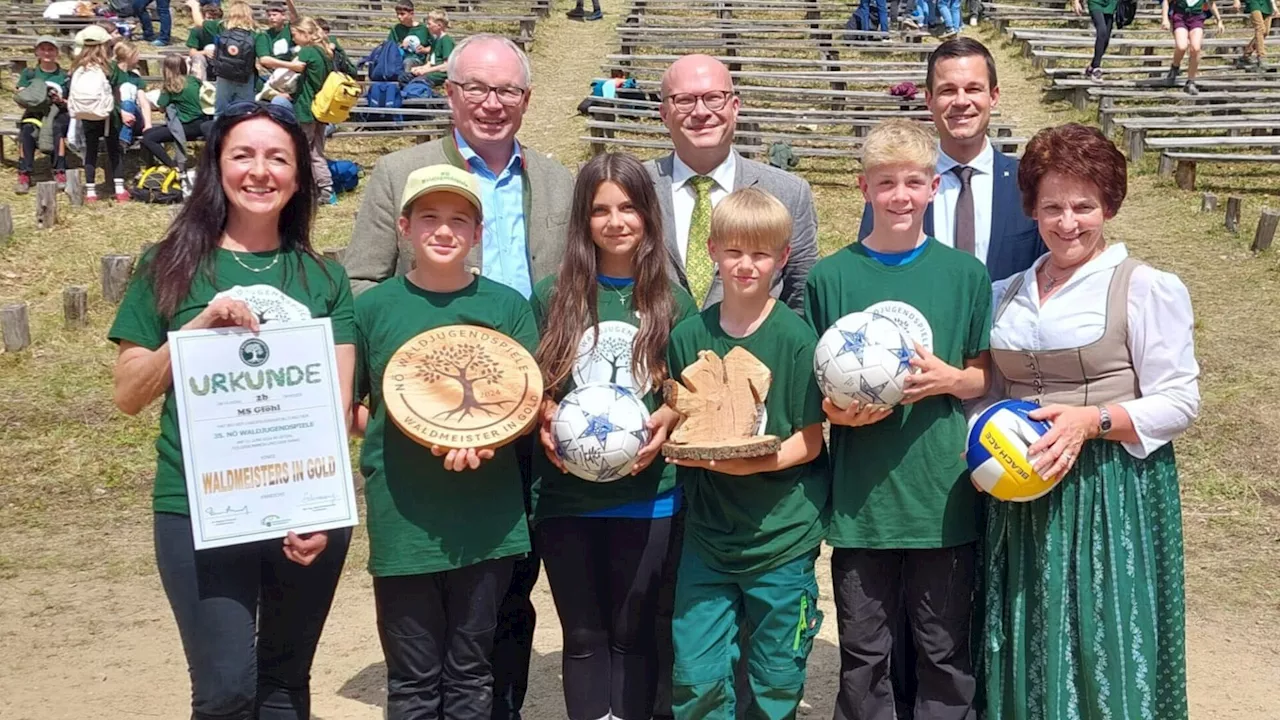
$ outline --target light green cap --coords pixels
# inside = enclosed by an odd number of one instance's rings
[[[426,194],[434,192],[449,192],[462,197],[468,201],[475,207],[478,218],[482,218],[483,214],[479,185],[475,179],[469,172],[448,164],[439,164],[421,168],[412,172],[408,177],[403,191],[401,203],[401,215],[408,212],[415,200]]]

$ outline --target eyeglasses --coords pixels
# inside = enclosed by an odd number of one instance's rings
[[[280,123],[295,127],[299,125],[292,107],[257,101],[241,101],[229,105],[218,118],[221,121],[228,121],[258,115],[266,115]]]
[[[449,79],[449,83],[459,88],[464,99],[469,103],[477,104],[485,102],[491,93],[496,94],[498,101],[503,105],[508,107],[518,105],[524,97],[528,90],[515,86],[492,86],[479,82],[472,82],[460,83]]]
[[[734,94],[732,91],[724,91],[710,91],[699,95],[691,93],[684,93],[667,96],[677,111],[684,113],[692,112],[700,99],[708,111],[717,112],[723,109]]]

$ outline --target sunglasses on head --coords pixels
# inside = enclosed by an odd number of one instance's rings
[[[257,115],[266,115],[279,122],[291,126],[298,126],[296,115],[291,107],[258,101],[241,101],[229,105],[218,119],[224,121],[236,120]]]

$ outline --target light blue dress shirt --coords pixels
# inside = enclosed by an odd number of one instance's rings
[[[468,163],[480,187],[484,219],[482,246],[482,274],[486,277],[515,289],[528,299],[532,293],[532,277],[526,237],[522,175],[523,169],[523,158],[519,143],[515,143],[515,150],[506,167],[496,174],[487,166],[486,162],[471,149],[461,135],[455,131],[454,135],[461,156]]]

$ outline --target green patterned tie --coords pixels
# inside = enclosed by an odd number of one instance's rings
[[[712,209],[710,192],[715,182],[710,176],[694,176],[688,181],[696,190],[696,198],[690,221],[686,253],[685,270],[691,293],[697,305],[701,307],[710,289],[715,272],[715,268],[707,249]]]

